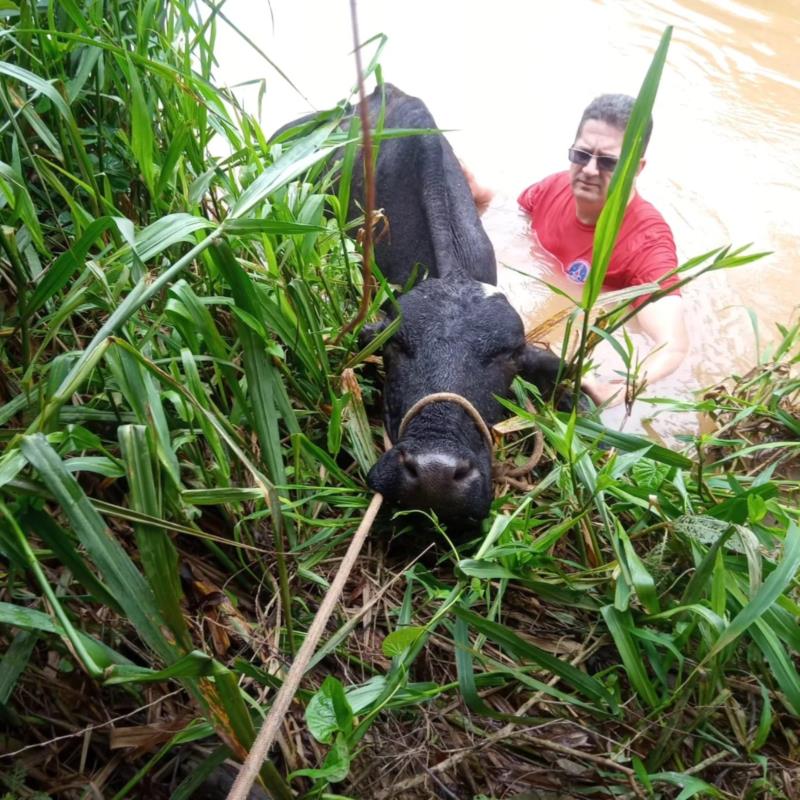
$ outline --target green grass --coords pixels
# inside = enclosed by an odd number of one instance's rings
[[[0,784],[10,797],[84,797],[90,779],[106,797],[191,797],[201,779],[225,759],[242,760],[370,497],[363,477],[381,447],[374,378],[352,335],[337,337],[360,303],[360,257],[344,219],[355,138],[334,132],[335,119],[315,132],[270,147],[260,126],[213,82],[215,18],[200,24],[188,3],[66,0],[50,4],[0,2],[0,442]],[[384,520],[363,555],[261,778],[274,797],[509,797],[542,789],[579,797],[792,797],[800,706],[798,607],[798,324],[785,325],[780,344],[746,375],[710,390],[693,404],[660,401],[662,407],[707,414],[709,426],[679,453],[548,408],[526,411],[524,385],[511,405],[523,432],[500,451],[520,458],[533,423],[545,434],[545,456],[529,491],[503,489],[477,541],[457,546],[459,530],[428,540],[433,524],[417,513]],[[758,255],[723,246],[681,265],[681,276],[744,264]],[[579,374],[594,344],[626,321],[631,298],[582,330]],[[653,104],[668,34],[640,95],[636,120]],[[344,179],[335,187],[326,154],[350,140]],[[622,173],[637,159],[634,133],[626,142]],[[616,233],[612,218],[601,223],[604,253]],[[598,287],[589,287],[583,306],[591,309]],[[383,284],[371,312],[391,294]]]

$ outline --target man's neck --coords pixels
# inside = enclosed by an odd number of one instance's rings
[[[596,224],[602,210],[603,204],[595,204],[581,203],[576,200],[576,215],[579,222],[583,224],[592,226]]]
[[[592,226],[596,224],[602,211],[604,203],[582,203],[576,199],[576,215],[579,222],[583,224]],[[630,205],[636,195],[636,190],[633,186],[626,207]]]

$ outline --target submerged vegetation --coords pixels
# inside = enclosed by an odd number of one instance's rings
[[[215,14],[175,0],[0,1],[0,436],[0,788],[7,797],[199,797],[225,760],[242,761],[370,498],[363,479],[380,446],[373,358],[340,333],[361,298],[360,251],[344,218],[356,141],[328,125],[290,145],[270,145],[259,124],[213,83]],[[532,424],[545,433],[545,456],[529,481],[501,488],[483,532],[470,542],[417,513],[384,517],[362,556],[260,777],[273,798],[797,797],[800,682],[798,466],[800,325],[794,324],[765,362],[681,409],[705,414],[707,423],[682,454],[547,407],[525,412],[527,387],[517,386],[516,441],[498,445],[503,456],[523,460]],[[723,248],[684,265],[695,272],[732,266],[755,257]],[[583,350],[626,317],[624,308],[582,332]],[[334,185],[326,155],[345,144],[344,180]],[[211,140],[224,143],[230,156],[211,156]],[[392,293],[383,283],[369,313]],[[657,77],[642,94],[652,103]]]

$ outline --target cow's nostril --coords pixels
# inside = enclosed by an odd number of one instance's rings
[[[426,451],[410,453],[403,448],[396,448],[384,457],[373,469],[371,486],[377,490],[387,492],[403,505],[420,509],[433,508],[440,516],[455,517],[484,517],[490,498],[489,484],[481,469],[481,463],[468,452],[461,454],[436,451]],[[386,474],[380,474],[381,467]]]
[[[407,476],[416,481],[419,477],[417,466],[413,458],[405,454],[400,458]]]
[[[473,468],[472,464],[466,460],[461,460],[456,466],[453,473],[453,479],[458,482],[462,481],[467,478],[472,474]]]

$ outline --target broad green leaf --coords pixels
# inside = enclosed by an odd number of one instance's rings
[[[758,619],[750,629],[749,634],[763,655],[770,668],[770,675],[775,681],[781,690],[783,696],[778,695],[790,712],[796,715],[800,714],[800,676],[792,659],[773,630],[767,625],[763,619]]]
[[[195,233],[214,227],[207,219],[185,213],[176,213],[162,217],[135,234],[135,252],[142,263],[146,263],[162,253],[170,247],[183,242],[195,243]],[[127,250],[123,249],[120,253],[124,256]]]
[[[43,275],[27,302],[25,310],[25,317],[30,318],[47,302],[54,298],[56,294],[68,284],[78,270],[84,267],[85,260],[90,249],[104,233],[116,225],[114,218],[107,216],[93,221],[71,248],[60,255]]]
[[[14,210],[19,218],[27,227],[39,250],[45,251],[46,247],[35,204],[28,190],[25,180],[11,166],[0,161],[0,199],[5,195],[6,201]],[[4,224],[11,224],[13,217],[4,215]],[[9,227],[5,229],[8,235],[13,235],[13,229]],[[3,190],[10,189],[10,192]]]
[[[333,129],[333,124],[328,124],[299,141],[258,177],[242,194],[234,204],[230,215],[231,219],[241,218],[271,194],[303,173],[312,166],[332,153],[337,148],[333,146],[321,147]]]
[[[458,618],[455,623],[454,632],[454,638],[457,673],[461,694],[468,708],[476,714],[492,714],[492,710],[487,705],[478,693],[473,666],[473,660],[470,647],[467,621],[463,618]]]
[[[148,108],[138,70],[134,66],[129,56],[127,62],[128,77],[131,94],[131,130],[130,139],[131,149],[137,160],[142,179],[151,195],[155,195],[154,142],[152,116],[155,110]]]
[[[385,656],[392,658],[399,655],[414,643],[420,636],[424,634],[426,629],[422,626],[409,626],[398,629],[387,635],[382,644],[382,650]]]
[[[4,602],[0,602],[0,623],[30,631],[36,631],[64,637],[67,633],[51,616],[35,609],[27,607]],[[106,668],[116,665],[130,665],[131,663],[127,658],[113,650],[103,643],[79,631],[78,636],[96,664]]]
[[[309,730],[317,741],[328,744],[332,741],[334,734],[338,732],[349,733],[352,728],[353,716],[353,710],[350,705],[341,682],[329,674],[324,681],[320,688],[312,697],[306,709],[305,718]]]
[[[222,230],[218,229],[188,252],[154,281],[150,283],[142,279],[138,281],[126,297],[96,333],[90,342],[86,345],[67,376],[63,379],[55,395],[32,427],[33,431],[45,427],[62,405],[86,378],[108,344],[108,340],[142,305],[159,292],[206,249],[214,243]]]
[[[765,744],[772,729],[773,721],[772,703],[770,697],[769,692],[762,682],[757,680],[759,686],[762,706],[758,725],[749,747],[751,753],[760,750]]]
[[[250,399],[250,410],[259,439],[263,458],[269,470],[269,477],[276,485],[285,485],[286,479],[280,435],[278,426],[279,410],[288,406],[288,401],[284,402],[286,391],[281,378],[268,353],[263,339],[258,336],[247,326],[239,325],[239,334],[242,342]],[[227,243],[222,243],[211,251],[213,261],[228,281],[238,306],[253,317],[260,318],[252,282],[238,263]],[[293,419],[293,415],[285,420],[289,425]]]
[[[611,605],[602,608],[601,612],[611,634],[633,687],[644,701],[652,708],[658,706],[658,697],[655,689],[648,676],[646,667],[638,647],[632,637],[630,628],[632,624],[630,617],[630,612],[621,612]]]
[[[642,604],[651,615],[659,612],[659,603],[653,578],[636,552],[620,522],[617,519],[617,536],[622,545],[634,588]]]
[[[0,660],[0,709],[6,706],[19,678],[27,668],[30,657],[38,638],[35,632],[22,630],[13,637],[10,645]]]
[[[18,516],[20,524],[25,532],[39,537],[64,566],[68,568],[74,577],[92,597],[96,602],[101,603],[116,613],[122,613],[120,606],[108,589],[97,577],[86,560],[73,533],[62,528],[45,511],[29,508]]]
[[[629,452],[644,451],[643,455],[656,462],[670,466],[675,466],[690,470],[693,466],[692,460],[683,455],[651,442],[637,435],[624,433],[610,429],[590,419],[583,417],[578,417],[576,424],[576,429],[582,436],[601,441],[608,447],[612,447],[622,452]]]
[[[155,670],[130,664],[126,665],[115,665],[107,671],[105,683],[111,685],[130,683],[144,683],[161,682],[173,679],[206,677],[214,674],[216,668],[213,659],[201,651],[194,650],[178,659],[165,669]]]
[[[587,311],[592,308],[600,293],[634,182],[644,150],[644,135],[652,112],[672,33],[672,27],[668,26],[665,30],[633,107],[626,129],[620,159],[612,177],[607,200],[603,207],[595,229],[592,258],[592,267],[584,287],[582,306]]]
[[[661,772],[649,774],[649,779],[654,783],[664,782],[674,786],[681,787],[681,792],[676,796],[675,800],[687,800],[701,794],[714,798],[722,798],[725,796],[714,787],[701,779],[693,776],[675,772]]]
[[[335,739],[322,767],[318,769],[303,769],[294,771],[290,777],[307,777],[319,779],[334,783],[343,781],[349,773],[350,767],[350,752],[344,737],[340,736]]]
[[[0,60],[0,75],[4,75],[27,85],[36,92],[47,97],[65,120],[72,120],[72,114],[62,96],[52,84],[26,69]]]
[[[305,223],[270,219],[240,219],[234,218],[225,222],[225,230],[228,235],[281,234],[300,234],[326,231],[324,226]]]
[[[25,466],[27,462],[24,456],[17,450],[11,450],[0,456],[0,487],[1,487],[13,480]]]
[[[180,583],[178,554],[165,528],[138,524],[134,526],[140,558],[145,575],[154,595],[159,611],[180,645],[187,649],[191,648],[191,640],[183,615],[181,603],[183,595]],[[119,428],[118,433],[130,494],[130,504],[133,510],[155,517],[163,515],[160,493],[157,489],[157,462],[155,450],[148,437],[148,429],[143,426],[124,425]]]

